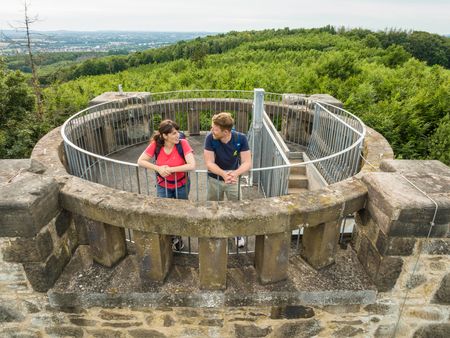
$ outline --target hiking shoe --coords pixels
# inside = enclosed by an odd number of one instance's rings
[[[184,244],[182,238],[179,236],[177,236],[172,238],[172,250],[175,251],[180,251],[184,248]]]
[[[244,247],[246,242],[245,243],[245,238],[243,237],[236,237],[235,239],[235,243],[237,247],[242,248]]]

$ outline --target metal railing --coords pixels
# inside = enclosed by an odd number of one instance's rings
[[[252,91],[223,91],[203,90],[156,93],[104,103],[88,108],[74,115],[65,122],[61,130],[70,172],[76,176],[120,190],[156,196],[156,177],[154,173],[138,166],[135,162],[142,151],[142,144],[147,143],[161,120],[172,119],[180,125],[180,129],[187,132],[192,138],[209,130],[212,115],[222,111],[230,112],[234,116],[236,130],[247,134],[252,149],[261,149],[256,166],[245,176],[238,179],[242,190],[242,199],[263,198],[287,194],[290,168],[297,166],[314,165],[330,184],[356,174],[359,167],[359,156],[366,129],[357,117],[342,109],[328,104],[311,101],[305,98],[297,102],[290,102],[282,94],[264,93],[264,111],[261,130],[255,129],[252,124],[256,94]],[[207,174],[206,169],[198,169],[190,174],[191,190],[190,199],[206,202]],[[289,162],[289,153],[304,150],[311,160],[303,163],[293,164]],[[193,253],[190,237],[187,252]],[[243,251],[250,252],[247,244]],[[131,156],[134,160],[127,160]]]

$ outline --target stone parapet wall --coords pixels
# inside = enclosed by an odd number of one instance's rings
[[[78,244],[78,235],[71,214],[60,207],[59,200],[59,186],[53,177],[44,174],[46,169],[34,160],[0,160],[0,195],[2,196],[0,206],[0,237],[9,237],[3,248],[3,257],[5,261],[11,262],[22,263],[29,281],[36,291],[47,291],[54,283],[71,257]]]
[[[403,257],[412,255],[420,239],[426,238],[424,250],[432,248],[441,247],[443,251],[449,253],[450,241],[448,237],[450,233],[450,168],[437,161],[382,160],[379,167],[389,172],[368,173],[362,176],[362,180],[368,188],[368,200],[364,208],[356,214],[356,231],[353,244],[359,258],[369,275],[375,283],[380,291],[386,291],[393,288],[403,267]]]

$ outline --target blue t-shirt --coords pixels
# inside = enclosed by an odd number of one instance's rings
[[[229,142],[225,144],[218,140],[213,139],[212,133],[208,134],[205,140],[204,149],[210,151],[214,151],[215,155],[215,162],[221,169],[226,170],[235,170],[239,167],[240,163],[240,158],[239,154],[236,148],[237,143],[241,144],[240,145],[240,150],[239,152],[248,151],[249,149],[248,141],[246,135],[240,132],[232,131],[232,136]],[[216,175],[212,173],[208,173],[209,176],[217,178],[222,179],[221,177]]]

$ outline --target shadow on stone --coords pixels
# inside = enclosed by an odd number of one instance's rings
[[[290,305],[286,306],[272,307],[271,312],[270,319],[288,319],[309,318],[314,317],[315,314],[313,308],[299,305]]]

